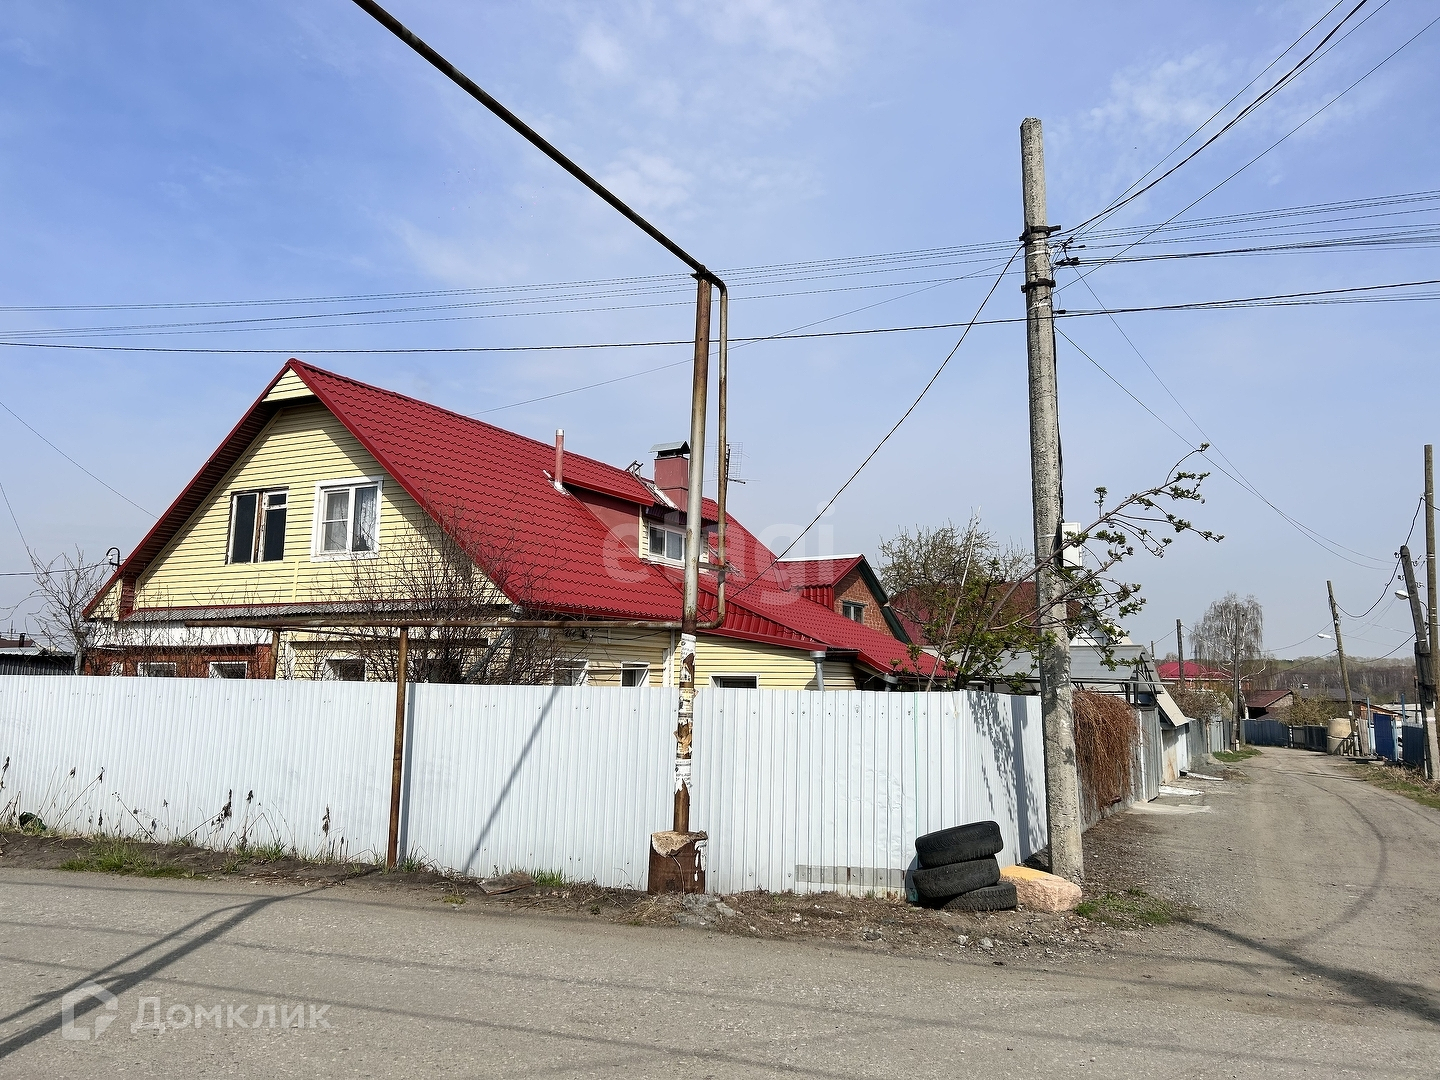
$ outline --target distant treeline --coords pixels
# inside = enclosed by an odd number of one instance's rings
[[[1333,657],[1289,661],[1269,660],[1262,673],[1247,684],[1254,689],[1290,689],[1305,697],[1328,696],[1336,700],[1344,699],[1344,687],[1337,658]],[[1403,693],[1407,701],[1414,701],[1415,667],[1413,657],[1372,660],[1346,658],[1352,694],[1356,700],[1368,698],[1377,703],[1397,702]]]

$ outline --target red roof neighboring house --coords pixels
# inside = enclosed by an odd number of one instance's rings
[[[1185,660],[1184,678],[1188,680],[1218,682],[1231,680],[1229,673],[1223,670],[1204,666],[1197,661]],[[1166,661],[1158,664],[1157,673],[1162,681],[1177,681],[1181,678],[1179,661]]]
[[[264,400],[286,372],[292,372],[426,512],[449,531],[484,569],[488,541],[478,524],[499,521],[506,525],[506,558],[523,560],[528,569],[525,582],[503,587],[512,601],[534,608],[587,618],[678,620],[681,613],[681,578],[678,570],[644,559],[604,519],[611,510],[660,516],[678,514],[671,499],[632,473],[566,450],[561,491],[553,483],[556,447],[454,412],[291,359],[97,596],[87,616],[117,578],[122,584],[121,617],[131,614],[123,596],[216,486],[285,401]],[[915,667],[902,640],[847,619],[804,595],[804,572],[791,569],[732,518],[727,519],[727,619],[713,634],[806,649],[847,651],[876,673]],[[702,574],[702,616],[714,610],[714,578]],[[713,501],[706,500],[707,521],[718,511]]]

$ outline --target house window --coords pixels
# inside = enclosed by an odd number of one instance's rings
[[[249,563],[257,561],[282,561],[284,557],[288,493],[282,490],[241,492],[232,495],[228,558],[229,563]]]
[[[137,674],[142,677],[177,677],[177,662],[142,662],[137,665]]]
[[[863,623],[865,606],[864,603],[851,601],[842,601],[842,615],[846,618],[858,623]]]
[[[569,661],[557,660],[554,664],[554,686],[580,686],[585,684],[588,661],[584,660]]]
[[[356,658],[328,658],[326,662],[326,673],[329,679],[336,681],[365,681],[365,660]]]
[[[221,679],[244,679],[248,677],[248,661],[220,661],[208,663],[209,677]]]
[[[109,676],[124,676],[124,662],[112,661],[109,666]]]
[[[622,663],[621,676],[621,687],[639,687],[648,685],[649,669],[649,663],[627,663]]]
[[[372,553],[378,550],[378,521],[380,482],[372,478],[358,482],[320,484],[317,489],[314,555],[324,557]]]
[[[686,536],[683,531],[659,526],[651,524],[649,528],[649,553],[652,558],[677,563],[683,563],[686,549]]]
[[[758,689],[758,675],[747,675],[733,674],[731,675],[712,675],[711,682],[713,687],[719,689]]]

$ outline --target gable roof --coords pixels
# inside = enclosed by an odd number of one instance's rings
[[[442,408],[291,359],[86,609],[88,616],[117,581],[136,581],[211,494],[277,411],[303,397],[296,380],[344,425],[381,467],[492,576],[510,599],[529,607],[583,617],[678,622],[682,605],[681,576],[676,569],[645,560],[612,534],[578,497],[553,485],[554,446]],[[728,616],[717,634],[797,648],[853,651],[863,663],[882,673],[910,660],[902,643],[853,622],[801,596],[774,554],[732,518],[727,518]],[[566,449],[564,485],[612,496],[643,508],[663,505],[653,490],[633,474]],[[499,544],[504,558],[523,565],[524,574],[506,581],[488,558]],[[714,610],[714,577],[702,574],[702,606]],[[488,535],[486,524],[503,521],[505,536]],[[704,500],[707,519],[719,511],[714,501]],[[283,380],[283,394],[270,395]]]
[[[1292,695],[1293,691],[1287,689],[1283,690],[1267,690],[1247,691],[1243,695],[1247,707],[1254,708],[1268,709],[1285,698]]]

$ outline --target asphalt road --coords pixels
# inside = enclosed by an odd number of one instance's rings
[[[1044,959],[995,966],[985,955],[926,961],[804,943],[767,942],[691,929],[661,930],[492,913],[342,887],[310,890],[0,869],[0,1076],[53,1077],[749,1076],[1432,1077],[1440,1074],[1440,814],[1341,775],[1342,766],[1304,752],[1271,751],[1247,764],[1249,782],[1205,784],[1202,798],[1161,800],[1174,811],[1127,814],[1120,833],[1139,881],[1197,906],[1191,925],[1135,935],[1103,959],[1043,967]],[[86,997],[62,1032],[63,995],[89,983],[107,986],[114,1007]],[[164,1032],[135,1022],[169,1019]]]

